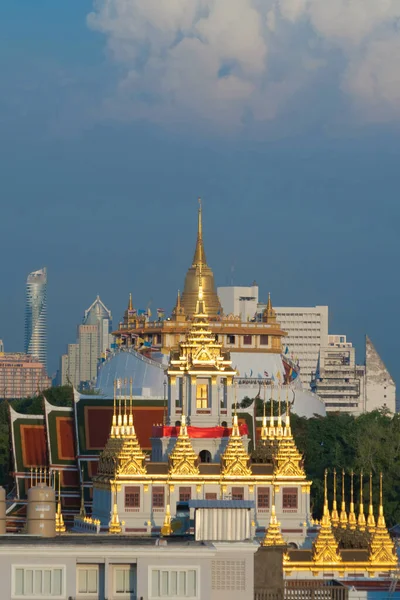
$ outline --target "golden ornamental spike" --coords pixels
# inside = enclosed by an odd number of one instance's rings
[[[366,528],[366,521],[364,513],[363,496],[363,472],[361,469],[360,478],[360,503],[359,510],[358,523],[358,527],[359,531],[364,532],[365,532]]]
[[[58,471],[58,500],[56,513],[55,518],[55,529],[56,533],[63,533],[67,530],[66,529],[61,509],[61,473],[62,472]]]
[[[354,510],[354,473],[355,472],[351,471],[351,493],[350,508],[348,520],[349,529],[353,531],[357,528],[357,519]]]
[[[342,528],[346,528],[348,524],[348,519],[346,510],[345,493],[345,472],[343,468],[342,471],[342,493],[341,504],[340,523],[340,527]]]
[[[81,500],[80,511],[79,516],[82,518],[86,517],[86,512],[84,500],[84,475],[83,466],[81,469]]]
[[[132,430],[133,424],[133,379],[131,376],[130,381],[130,401],[129,420],[129,426]]]
[[[386,526],[383,509],[383,492],[382,473],[380,473],[380,494],[379,513],[374,534],[373,532],[369,550],[369,559],[372,565],[379,568],[384,562],[386,569],[389,565],[393,571],[397,564],[397,556],[394,543],[390,536]]]
[[[265,441],[268,437],[268,429],[267,425],[266,408],[266,385],[264,382],[263,389],[263,416],[261,434],[261,440]]]
[[[269,525],[266,531],[265,536],[261,545],[265,547],[278,546],[286,545],[285,541],[283,538],[280,527],[280,523],[278,522],[276,514],[275,497],[275,486],[273,481],[272,486],[272,498],[271,513]]]
[[[112,419],[111,436],[115,437],[117,433],[117,426],[116,405],[116,398],[117,380],[114,380],[114,389],[113,410],[113,415]]]
[[[334,467],[333,474],[333,503],[331,517],[331,521],[333,526],[336,527],[339,525],[340,519],[339,514],[337,508],[337,494],[336,496],[337,490],[337,475],[336,470]]]
[[[122,527],[120,522],[118,513],[117,496],[117,485],[115,482],[112,487],[113,489],[113,508],[109,525],[109,534],[122,534]]]
[[[372,471],[370,472],[369,489],[369,505],[367,521],[367,529],[369,533],[373,533],[375,531],[376,525],[373,509],[373,504],[372,483]]]

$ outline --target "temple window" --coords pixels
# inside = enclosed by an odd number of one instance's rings
[[[182,502],[188,502],[190,499],[191,501],[191,487],[180,487],[179,490],[179,501]]]
[[[235,344],[235,336],[233,335],[227,335],[227,343],[230,344]]]
[[[140,486],[126,486],[125,489],[125,509],[133,509],[140,508]]]
[[[298,507],[298,492],[297,488],[283,488],[282,496],[283,494],[282,505],[283,509],[297,509]]]
[[[252,343],[252,335],[244,335],[243,338],[243,344],[246,345],[251,345]]]
[[[232,501],[233,500],[243,500],[244,498],[244,488],[242,487],[232,487],[231,494]]]
[[[196,386],[196,405],[197,409],[201,409],[208,408],[208,384],[206,383],[198,383]]]
[[[268,346],[269,342],[269,336],[267,335],[260,335],[260,345],[263,345]]]
[[[164,509],[164,502],[165,504],[164,495],[164,487],[160,486],[154,486],[152,489],[152,502],[153,508],[160,508]]]
[[[257,490],[257,508],[262,511],[268,510],[270,506],[270,492],[269,488],[265,487],[258,487]]]

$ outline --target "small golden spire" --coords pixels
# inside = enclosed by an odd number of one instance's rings
[[[133,380],[131,376],[130,381],[130,398],[129,417],[129,434],[132,435],[135,433],[132,434],[133,422],[133,393],[132,395],[133,389]]]
[[[354,473],[355,472],[351,471],[351,492],[350,507],[348,521],[349,529],[353,531],[356,529],[357,525],[357,519],[354,510]]]
[[[276,513],[275,500],[275,487],[273,482],[272,489],[272,500],[270,522],[263,541],[261,545],[264,546],[277,546],[286,545],[285,541],[281,533],[280,524],[277,519]]]
[[[363,472],[361,469],[360,478],[360,503],[359,507],[358,526],[359,531],[364,532],[365,532],[366,528],[366,521],[364,513],[363,496]]]
[[[238,417],[236,411],[236,400],[235,403],[235,412],[233,416],[232,429],[226,448],[221,457],[222,469],[222,477],[235,476],[242,476],[249,477],[252,473],[251,469],[249,466],[250,458],[244,446],[238,423]]]
[[[132,311],[133,309],[132,297],[132,293],[129,294],[128,311]]]
[[[114,483],[113,488],[113,508],[111,518],[109,525],[109,534],[118,534],[122,533],[122,527],[119,518],[118,514],[117,495],[117,485],[118,484]]]
[[[324,505],[323,516],[321,520],[321,526],[317,537],[313,545],[313,562],[320,565],[327,564],[331,565],[340,563],[342,559],[338,548],[338,544],[333,533],[331,523],[328,506],[327,491],[327,469],[325,469],[324,480]]]
[[[274,439],[275,437],[276,432],[275,428],[274,411],[274,406],[273,389],[274,391],[273,385],[271,380],[271,388],[270,409],[270,420],[269,435],[270,439]]]
[[[276,436],[278,439],[283,437],[282,417],[281,414],[281,387],[282,386],[278,385],[278,415],[276,431]]]
[[[181,423],[178,437],[174,447],[169,457],[169,474],[173,476],[179,475],[180,476],[191,476],[199,473],[199,469],[197,465],[198,457],[194,450],[188,434],[185,414],[182,414]]]
[[[324,474],[324,515],[327,511],[329,515],[329,511],[328,504],[327,485],[327,479],[328,471],[329,470],[325,469]]]
[[[170,499],[170,495],[169,486],[168,487],[168,500],[167,502],[163,525],[161,529],[161,534],[163,537],[167,537],[171,535],[172,531],[171,522]]]
[[[61,510],[61,473],[62,472],[58,471],[58,500],[56,513],[55,518],[55,529],[56,533],[63,533],[67,530],[66,529],[63,517]]]
[[[337,486],[336,469],[334,469],[333,472],[333,503],[331,517],[331,521],[333,526],[336,527],[338,526],[340,521],[339,514],[337,508],[337,499],[336,495],[337,489],[336,491]]]
[[[84,500],[84,475],[83,468],[81,468],[81,501],[79,517],[83,518],[86,516],[86,512]]]
[[[369,507],[367,521],[367,529],[369,533],[373,533],[375,531],[376,525],[373,509],[373,504],[372,483],[372,471],[370,472],[369,491]]]
[[[264,323],[268,323],[272,324],[276,323],[276,314],[274,309],[273,308],[271,299],[271,295],[272,294],[268,293],[268,300],[267,305],[264,310],[263,313],[262,319]]]
[[[267,417],[266,416],[266,387],[264,384],[263,403],[263,416],[261,432],[261,440],[265,441],[268,437]]]
[[[397,557],[394,544],[387,529],[384,516],[383,505],[383,492],[382,473],[380,473],[380,492],[379,513],[375,530],[372,536],[370,547],[370,552],[369,557],[372,564],[379,565],[383,563],[389,564],[393,567],[397,565]]]
[[[345,472],[343,468],[342,471],[342,493],[341,506],[340,521],[340,525],[342,528],[346,528],[348,524],[348,519],[346,510],[345,493]]]
[[[206,258],[203,244],[202,231],[202,209],[201,198],[198,199],[199,204],[198,213],[198,225],[196,247],[192,265],[195,266],[206,264]]]
[[[290,419],[290,414],[289,393],[289,387],[287,383],[286,388],[286,416],[285,421],[284,436],[286,437],[290,437],[292,436]]]

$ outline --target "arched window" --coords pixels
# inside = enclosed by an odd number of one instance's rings
[[[199,455],[200,462],[203,463],[210,463],[211,461],[211,453],[207,450],[202,450]]]

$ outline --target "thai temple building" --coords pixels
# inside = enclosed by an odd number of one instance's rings
[[[166,317],[165,312],[159,310],[153,320],[149,310],[135,309],[131,295],[122,321],[114,333],[117,349],[100,367],[97,382],[100,393],[107,397],[112,397],[114,381],[133,377],[133,395],[143,398],[163,398],[165,385],[164,371],[169,361],[170,354],[184,341],[195,311],[198,297],[200,271],[210,330],[215,340],[231,355],[232,365],[236,372],[237,398],[239,402],[244,398],[259,395],[263,386],[291,384],[295,391],[295,398],[292,410],[300,415],[310,417],[316,414],[325,415],[325,406],[318,396],[303,388],[298,367],[282,350],[282,341],[286,334],[279,325],[270,295],[260,321],[242,321],[240,317],[232,314],[224,315],[216,289],[213,272],[207,263],[203,240],[202,207],[199,201],[196,245],[192,261],[186,275],[182,295],[178,290],[176,302],[170,317]]]

